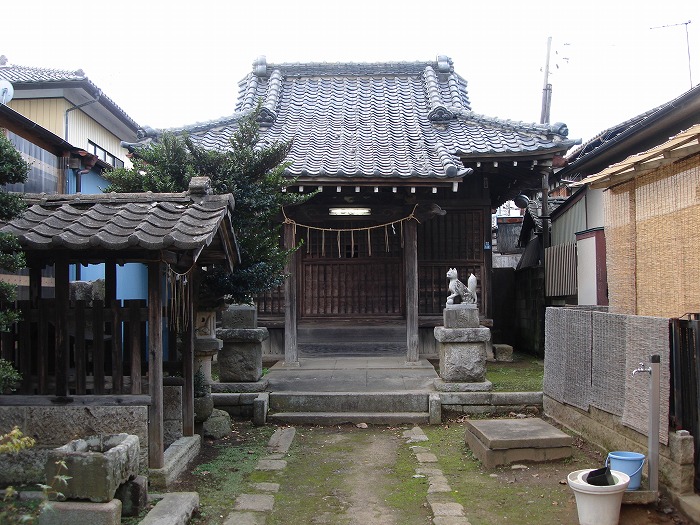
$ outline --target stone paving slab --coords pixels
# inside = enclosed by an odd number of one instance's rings
[[[460,517],[464,516],[464,509],[462,505],[458,503],[454,502],[431,501],[431,498],[428,498],[428,502],[431,508],[432,513],[436,517],[441,516],[445,516]]]
[[[285,460],[265,459],[260,459],[256,467],[257,470],[270,471],[282,470],[287,467],[287,463]]]
[[[222,525],[266,525],[267,517],[265,513],[258,512],[238,511],[232,511]]]
[[[274,496],[266,494],[240,494],[236,499],[234,505],[234,510],[252,511],[259,512],[267,512],[272,511],[274,504]]]
[[[433,518],[433,525],[470,525],[470,523],[466,517],[454,516],[437,516]]]
[[[262,492],[268,492],[275,493],[279,492],[280,487],[280,483],[260,482],[258,483],[251,483],[251,487]]]
[[[419,453],[415,455],[417,459],[420,463],[436,463],[438,460],[435,454],[431,453]]]
[[[199,506],[199,495],[195,492],[175,492],[165,494],[161,500],[156,505],[138,525],[186,525],[194,512]]]

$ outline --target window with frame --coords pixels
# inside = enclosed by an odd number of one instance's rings
[[[119,167],[120,168],[124,167],[124,162],[120,159],[99,146],[92,141],[88,141],[88,147],[87,151],[92,154],[96,156],[101,160],[115,167]]]

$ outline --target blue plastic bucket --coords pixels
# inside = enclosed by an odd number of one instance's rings
[[[634,452],[620,451],[609,452],[605,464],[610,466],[611,470],[615,470],[620,471],[626,474],[630,477],[630,482],[627,490],[635,490],[639,488],[641,484],[641,479],[642,469],[646,458],[644,454]]]

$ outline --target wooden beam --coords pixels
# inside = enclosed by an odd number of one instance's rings
[[[297,327],[297,270],[298,252],[296,251],[289,255],[285,269],[287,276],[284,287],[285,309],[285,323],[284,342],[285,364],[298,364]],[[294,224],[284,224],[284,245],[287,250],[295,247]]]
[[[77,395],[68,397],[58,398],[54,396],[30,395],[13,395],[11,396],[0,396],[0,406],[147,406],[151,404],[150,396],[146,395],[122,395],[118,396],[106,395]]]
[[[163,355],[162,320],[163,299],[161,289],[161,264],[157,262],[148,263],[148,336],[149,358],[149,389],[151,401],[149,407],[148,444],[148,456],[149,468],[162,468],[164,464],[163,421]]]
[[[407,341],[407,362],[416,362],[419,360],[418,331],[418,274],[417,251],[417,223],[413,220],[405,221],[404,230],[404,255],[405,277]]]

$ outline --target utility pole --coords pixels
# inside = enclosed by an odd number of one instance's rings
[[[544,254],[549,242],[549,225],[548,221],[549,213],[548,206],[549,176],[550,169],[546,169],[542,176],[542,206],[541,210],[542,222],[542,264],[544,267]],[[549,69],[552,37],[550,36],[547,41],[547,51],[544,72],[544,83],[542,99],[542,107],[540,124],[549,124],[552,89],[552,85],[549,82]]]
[[[551,104],[552,86],[549,82],[549,69],[552,38],[550,35],[547,42],[547,48],[546,61],[544,71],[544,82],[542,98],[542,105],[540,123],[543,124],[548,124],[550,120],[550,110]]]

